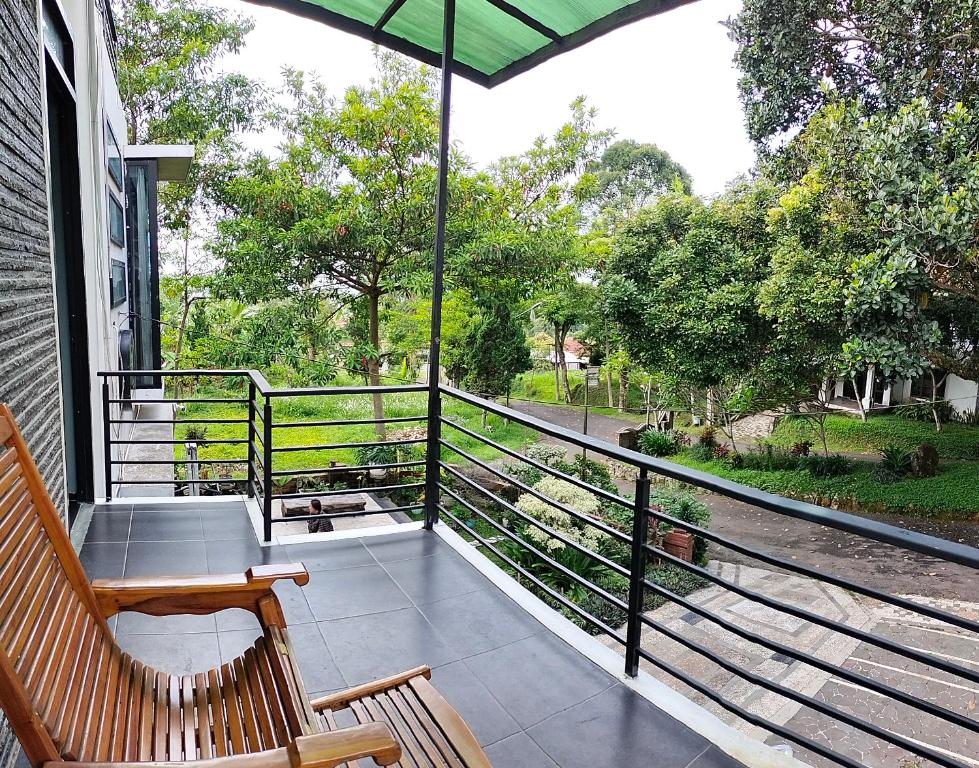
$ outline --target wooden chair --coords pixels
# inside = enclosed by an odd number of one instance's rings
[[[38,768],[109,768],[135,762],[159,765],[194,761],[207,768],[323,768],[399,764],[406,767],[489,768],[489,762],[466,724],[429,683],[430,671],[424,667],[310,702],[286,630],[283,613],[271,586],[280,578],[305,585],[310,577],[303,565],[257,566],[240,575],[99,580],[90,584],[9,409],[0,403],[0,703],[30,762]],[[263,627],[262,637],[238,659],[200,674],[176,676],[154,670],[118,648],[106,619],[121,611],[136,611],[152,615],[205,614],[229,608],[252,610]],[[353,725],[339,728],[343,710]]]

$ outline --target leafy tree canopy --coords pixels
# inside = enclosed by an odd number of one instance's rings
[[[740,89],[750,137],[759,144],[801,127],[836,94],[847,100],[862,100],[868,112],[895,112],[918,97],[927,98],[935,116],[944,113],[960,101],[972,105],[979,94],[979,47],[977,43],[979,12],[975,0],[944,0],[929,3],[916,0],[746,0],[742,12],[728,22],[730,35],[739,47],[735,59],[741,71]]]

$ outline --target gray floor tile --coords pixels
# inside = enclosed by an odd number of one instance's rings
[[[655,756],[656,764],[671,768],[685,768],[710,745],[706,740],[663,712],[634,692],[617,683],[613,688],[559,713],[528,730],[528,735],[553,759],[563,768],[592,768],[597,765],[648,765],[651,756]]]
[[[433,556],[385,563],[384,568],[416,605],[422,605],[488,588],[492,584],[465,560],[456,554],[441,556]]]
[[[256,541],[254,529],[243,504],[227,505],[222,504],[215,507],[202,509],[201,515],[205,540],[224,540],[243,539]]]
[[[129,538],[131,512],[127,511],[97,512],[92,516],[86,536],[85,542],[126,542]]]
[[[288,625],[294,625],[312,622],[314,618],[306,599],[305,590],[290,580],[281,580],[274,584],[273,589],[281,604]]]
[[[483,654],[468,658],[465,662],[522,727],[527,728],[568,707],[577,704],[609,687],[614,681],[612,677],[551,634],[539,634]]]
[[[214,615],[192,615],[184,614],[158,617],[134,612],[124,612],[119,615],[119,619],[116,631],[122,634],[180,634],[208,632],[212,633],[217,630]]]
[[[335,619],[394,610],[412,605],[410,600],[380,565],[346,569],[341,571],[327,571],[313,572],[309,583],[304,589],[310,609],[317,621]]]
[[[435,667],[459,660],[458,654],[445,643],[416,608],[410,607],[405,609],[319,623],[320,631],[348,685],[356,685],[422,665]]]
[[[259,565],[289,562],[289,558],[283,547],[263,547],[254,539],[216,540],[209,540],[205,542],[208,572],[214,574],[242,573],[250,567]]]
[[[301,562],[311,571],[317,571],[336,570],[367,565],[372,565],[376,562],[370,552],[360,540],[342,540],[330,542],[319,542],[285,546],[288,557],[295,562]]]
[[[87,575],[90,580],[101,578],[119,578],[123,576],[127,553],[127,545],[123,543],[104,543],[86,542],[81,549],[80,559]]]
[[[492,744],[521,731],[519,726],[461,660],[435,669],[432,676],[432,683],[467,722],[482,745]]]
[[[133,542],[140,541],[160,542],[167,541],[196,541],[203,540],[203,531],[200,513],[196,510],[190,510],[177,507],[164,511],[145,511],[138,509],[133,512],[129,539]]]
[[[366,537],[362,540],[377,561],[383,563],[416,558],[440,554],[455,554],[454,550],[435,534],[424,530],[418,530],[377,537]]]
[[[486,748],[487,755],[494,768],[557,768],[556,764],[545,754],[535,742],[522,731]]]
[[[162,635],[119,635],[118,639],[121,647],[135,658],[163,672],[180,675],[206,671],[220,665],[220,657],[217,633],[206,634]]]
[[[441,635],[457,650],[465,656],[476,655],[527,637],[543,630],[543,626],[506,596],[494,587],[484,590],[421,606],[421,610]]]
[[[230,609],[217,612],[214,616],[216,623],[218,632],[241,630],[253,630],[260,631],[260,624],[256,616],[250,611],[242,609]]]
[[[203,575],[207,573],[204,545],[203,541],[165,541],[161,542],[131,542],[129,546],[125,571],[125,576],[196,575]]]
[[[307,691],[326,691],[346,688],[346,682],[330,652],[317,625],[311,623],[291,627],[289,633]]]
[[[243,630],[224,631],[217,633],[221,663],[227,663],[242,655],[247,649],[251,648],[262,634],[262,629],[241,629]]]

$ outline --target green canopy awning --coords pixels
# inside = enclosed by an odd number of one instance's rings
[[[492,87],[553,57],[623,25],[686,4],[690,0],[560,0],[457,0],[455,18],[454,72],[487,87]],[[435,66],[441,66],[443,0],[250,0],[258,4],[279,8],[361,36]]]

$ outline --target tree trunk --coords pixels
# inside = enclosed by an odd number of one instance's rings
[[[379,304],[380,296],[373,292],[369,297],[369,341],[375,353],[368,357],[367,363],[370,386],[378,388],[381,384],[378,355],[380,350],[379,327]],[[375,391],[372,395],[374,419],[379,421],[374,425],[377,436],[380,440],[386,440],[386,428],[384,422],[379,420],[384,419],[384,410],[383,395]]]
[[[560,339],[560,327],[556,322],[554,325],[554,368],[555,402],[560,401],[560,358],[559,349],[563,350]]]
[[[568,330],[562,326],[555,324],[555,344],[558,370],[560,371],[562,381],[565,395],[565,402],[570,404],[572,400],[568,374],[568,370],[564,347]],[[556,400],[560,398],[560,393],[556,391]]]
[[[937,433],[942,431],[942,425],[938,408],[939,399],[938,398],[938,389],[945,381],[948,375],[943,376],[940,381],[936,381],[934,369],[930,369],[929,372],[932,382],[931,403],[931,409]]]
[[[619,412],[623,412],[626,410],[628,403],[629,373],[627,367],[623,365],[619,372],[619,385],[618,408]]]
[[[613,408],[613,389],[612,374],[610,364],[611,353],[610,346],[606,341],[605,352],[605,365],[607,394],[607,404],[609,408]]]
[[[858,408],[862,421],[866,422],[867,418],[866,409],[864,405],[864,395],[859,390],[856,377],[851,377],[851,382],[853,386],[856,397]]]

